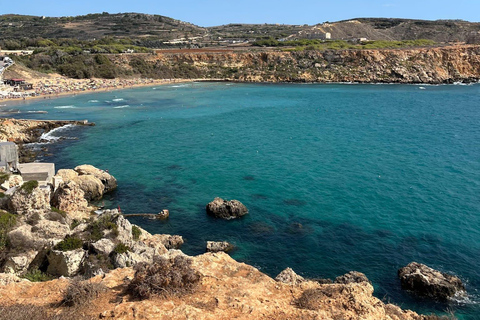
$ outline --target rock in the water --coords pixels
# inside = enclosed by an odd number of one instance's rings
[[[59,169],[57,172],[56,177],[61,177],[64,182],[68,182],[74,180],[77,176],[78,178],[78,174],[75,170],[71,169]]]
[[[277,275],[275,279],[276,281],[291,285],[296,285],[300,283],[305,281],[305,279],[301,276],[296,274],[293,269],[289,268],[285,268],[281,273]]]
[[[462,282],[458,277],[441,272],[422,264],[416,262],[412,262],[405,267],[399,269],[398,274],[403,289],[411,291],[418,295],[436,299],[445,300],[457,294],[465,294],[465,288]]]
[[[335,283],[343,284],[356,283],[366,282],[370,283],[369,279],[366,276],[366,275],[360,272],[355,271],[351,271],[335,279]]]
[[[206,251],[209,252],[220,252],[220,251],[224,252],[228,252],[233,250],[235,246],[225,241],[221,242],[209,241],[207,241]]]
[[[101,181],[97,178],[93,176],[89,175],[80,175],[73,180],[84,192],[84,196],[87,201],[93,201],[98,200],[102,198],[105,191],[105,187]]]
[[[74,169],[80,176],[83,175],[88,175],[93,176],[100,180],[103,184],[105,188],[105,192],[108,192],[114,190],[117,186],[117,182],[115,178],[107,172],[90,165],[80,165],[82,166],[78,166]]]
[[[85,198],[85,194],[83,190],[73,181],[68,181],[60,185],[55,192],[52,201],[52,205],[57,208],[68,213],[75,218],[79,218],[83,216],[88,210],[88,203]]]
[[[51,189],[45,186],[46,187],[35,187],[32,191],[19,188],[15,191],[10,199],[10,204],[13,209],[17,214],[30,215],[36,213],[43,214],[51,209],[50,203],[50,199]]]
[[[206,206],[206,210],[207,214],[210,214],[218,218],[226,219],[228,220],[236,218],[241,217],[248,213],[248,209],[240,201],[236,200],[232,200],[228,201],[217,197],[211,202]]]
[[[69,277],[74,276],[79,272],[86,255],[86,251],[82,249],[77,249],[70,251],[63,251],[51,250],[47,257],[49,264],[47,269],[47,273],[58,276],[65,276]]]
[[[166,209],[162,210],[162,211],[158,213],[158,215],[157,219],[159,219],[163,220],[168,218],[169,216],[169,210]]]

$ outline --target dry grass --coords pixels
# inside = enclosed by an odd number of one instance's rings
[[[62,303],[67,306],[71,307],[78,306],[82,306],[92,301],[97,298],[101,293],[106,291],[105,285],[98,283],[93,283],[87,280],[87,281],[72,280],[65,293]]]
[[[172,259],[159,258],[152,264],[143,264],[137,265],[135,276],[127,288],[127,292],[131,294],[134,298],[146,299],[154,295],[165,297],[172,296],[180,296],[194,291],[201,279],[201,274],[191,267],[191,259],[184,256],[178,256]]]
[[[63,320],[67,319],[84,320],[89,320],[98,319],[98,316],[93,316],[84,314],[81,310],[78,310],[73,308],[69,309],[65,309],[64,312],[59,313],[55,312],[55,310],[47,308],[46,306],[40,306],[29,304],[13,304],[15,305],[5,306],[0,305],[0,320]]]

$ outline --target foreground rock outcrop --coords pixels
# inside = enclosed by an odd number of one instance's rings
[[[248,210],[245,205],[243,205],[240,201],[236,200],[225,200],[221,198],[216,197],[213,201],[206,205],[206,213],[212,215],[216,217],[228,220],[238,218],[243,216],[247,214]]]
[[[192,268],[201,274],[201,281],[193,292],[179,296],[171,296],[166,298],[154,297],[140,301],[125,295],[124,291],[134,277],[134,270],[130,268],[116,269],[105,275],[94,277],[90,281],[104,285],[109,289],[87,305],[75,308],[76,314],[83,314],[93,318],[116,319],[211,319],[219,320],[236,319],[300,319],[391,320],[424,320],[426,317],[390,304],[386,304],[372,296],[373,288],[368,282],[341,284],[321,284],[311,281],[303,281],[297,284],[285,284],[274,280],[251,266],[237,262],[224,253],[208,253],[192,258]],[[57,307],[70,283],[69,279],[59,279],[43,283],[15,282],[0,287],[0,295],[10,297],[0,303],[5,310],[4,315],[14,305],[28,304],[32,306],[31,313],[40,308],[48,313],[67,316],[72,310],[67,307]],[[172,257],[178,254],[173,252],[166,255]]]
[[[416,262],[412,262],[405,267],[399,269],[398,273],[403,289],[411,291],[418,295],[441,300],[445,300],[456,295],[466,295],[465,288],[462,282],[458,277],[441,272],[422,264]]]

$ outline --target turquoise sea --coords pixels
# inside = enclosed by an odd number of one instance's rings
[[[104,201],[108,207],[120,207],[126,213],[155,213],[165,208],[170,209],[170,218],[166,223],[139,218],[130,220],[151,232],[181,234],[186,240],[183,250],[189,254],[202,254],[207,240],[224,240],[234,243],[238,248],[232,255],[235,259],[254,265],[272,277],[288,266],[306,277],[333,278],[353,269],[365,273],[374,285],[377,297],[423,313],[453,310],[460,319],[480,319],[480,111],[480,85],[459,86],[377,85],[332,84],[278,85],[215,83],[187,83],[24,102],[6,106],[1,110],[20,111],[13,116],[20,118],[57,119],[87,119],[96,123],[96,127],[75,127],[55,131],[49,138],[62,136],[70,139],[55,141],[46,145],[55,156],[45,156],[43,160],[54,160],[59,168],[71,168],[85,162],[107,170],[118,178],[119,188]],[[418,299],[401,290],[396,271],[413,260],[458,275],[466,284],[470,299],[447,303],[438,303]],[[251,210],[248,216],[236,221],[220,221],[205,215],[205,205],[217,196],[241,201]]]

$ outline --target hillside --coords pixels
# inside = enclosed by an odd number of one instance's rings
[[[167,40],[188,36],[192,37],[204,35],[205,29],[194,25],[167,17],[158,15],[154,15],[133,13],[128,13],[112,14],[105,13],[101,14],[90,14],[82,16],[70,17],[43,17],[19,15],[0,15],[0,38],[7,39],[28,37],[29,38],[41,37],[44,38],[76,38],[82,40],[90,40],[109,36],[116,37],[130,37],[134,38],[141,37],[150,37],[159,38]]]

